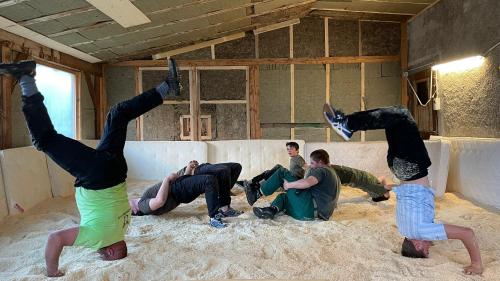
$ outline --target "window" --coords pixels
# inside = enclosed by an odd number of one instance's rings
[[[44,102],[55,129],[59,133],[72,138],[76,138],[76,76],[71,73],[42,65],[37,64],[36,73],[36,81],[38,89],[44,96]]]

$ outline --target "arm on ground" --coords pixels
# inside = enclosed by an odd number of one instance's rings
[[[55,232],[50,234],[47,241],[45,252],[46,268],[48,277],[57,277],[65,275],[63,272],[59,271],[58,267],[59,265],[59,258],[61,253],[64,246],[69,246],[73,245],[78,235],[79,231],[79,226]]]

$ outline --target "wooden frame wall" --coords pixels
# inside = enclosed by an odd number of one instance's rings
[[[259,73],[258,68],[260,65],[275,64],[283,64],[290,65],[290,100],[290,124],[289,124],[291,140],[295,138],[295,127],[308,127],[295,124],[295,85],[294,81],[295,73],[295,64],[302,64],[325,65],[325,102],[330,102],[331,64],[360,64],[361,68],[360,73],[360,106],[361,110],[365,110],[365,63],[400,62],[403,72],[407,67],[407,28],[406,22],[401,22],[401,54],[389,56],[362,56],[361,23],[368,20],[358,20],[358,44],[359,48],[358,52],[358,56],[330,56],[329,49],[329,30],[328,25],[330,18],[324,16],[324,28],[325,32],[324,45],[324,57],[306,58],[294,58],[293,33],[293,25],[289,26],[289,58],[259,58],[259,40],[258,35],[255,35],[255,59],[216,59],[213,45],[212,47],[212,58],[208,60],[177,60],[178,66],[201,69],[209,67],[248,67],[247,74],[247,113],[247,117],[250,122],[248,131],[250,138],[262,138],[259,108]],[[139,68],[150,67],[165,67],[166,61],[144,60],[133,61],[119,62],[111,65],[124,67],[131,66]],[[406,87],[405,79],[401,78],[401,100],[404,105],[407,100]],[[331,131],[328,126],[326,129],[326,142],[329,142],[331,138]],[[187,100],[179,102],[172,101],[164,103],[171,104],[181,103],[188,104]],[[365,141],[366,136],[364,132],[361,133],[361,141]],[[199,103],[205,103],[203,100]],[[314,128],[318,128],[309,124]]]
[[[190,109],[192,132],[198,132],[198,134],[192,134],[190,140],[196,141],[201,140],[200,129],[201,104],[246,104],[247,128],[247,138],[260,138],[260,122],[258,127],[251,125],[251,120],[258,117],[258,95],[255,94],[258,86],[258,66],[200,66],[198,67],[179,67],[180,70],[189,70],[190,96],[189,101],[185,100],[178,101],[174,100],[164,101],[163,104],[175,105],[176,104],[190,104]],[[200,100],[200,70],[245,70],[246,76],[246,80],[245,85],[246,89],[245,94],[245,99],[239,100]],[[168,67],[136,67],[136,95],[140,94],[143,90],[142,79],[142,71],[148,71],[160,70],[167,71]],[[136,121],[137,135],[136,140],[144,140],[143,119],[141,115]],[[196,120],[199,122],[194,122]]]

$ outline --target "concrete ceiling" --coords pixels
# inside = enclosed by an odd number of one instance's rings
[[[418,13],[437,0],[325,0],[321,1],[311,0],[139,0],[130,0],[151,22],[137,26],[125,28],[96,8],[84,0],[8,0],[0,2],[0,16],[53,40],[83,52],[104,61],[120,61],[129,59],[148,58],[157,53],[179,48],[243,31],[250,31],[256,28],[296,18],[301,18],[308,15],[325,16],[340,19],[367,19],[403,21]]]

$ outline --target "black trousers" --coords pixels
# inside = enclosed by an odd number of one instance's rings
[[[236,182],[241,172],[242,166],[238,163],[221,163],[215,164],[205,163],[198,166],[195,170],[194,175],[212,175],[216,177],[218,183],[219,191],[219,199],[220,207],[230,205],[231,202],[230,191]]]
[[[427,169],[431,164],[426,147],[419,133],[416,123],[408,110],[400,106],[389,107],[374,109],[366,111],[356,112],[347,116],[348,120],[348,128],[354,131],[363,130],[385,129],[385,132],[388,144],[388,148],[387,161],[390,169],[398,179],[407,181],[417,179],[428,175]]]
[[[22,108],[32,139],[33,145],[39,150],[44,152],[61,167],[76,178],[75,185],[94,190],[103,189],[114,186],[125,181],[127,174],[127,165],[123,153],[126,137],[127,126],[128,122],[159,105],[163,103],[161,96],[155,89],[151,89],[133,98],[115,105],[109,111],[105,125],[103,135],[96,149],[91,148],[75,140],[57,133],[53,126],[43,101],[43,96],[39,93],[28,97],[22,96],[23,103]]]
[[[252,178],[251,182],[255,184],[255,183],[259,183],[260,181],[269,179],[278,169],[283,168],[285,167],[281,166],[283,165],[277,164],[271,170],[267,170],[256,176]]]
[[[184,175],[174,181],[170,189],[171,194],[176,202],[186,204],[192,202],[202,194],[205,194],[205,198],[209,215],[212,219],[216,215],[221,205],[219,198],[219,185],[216,177],[212,175]]]

